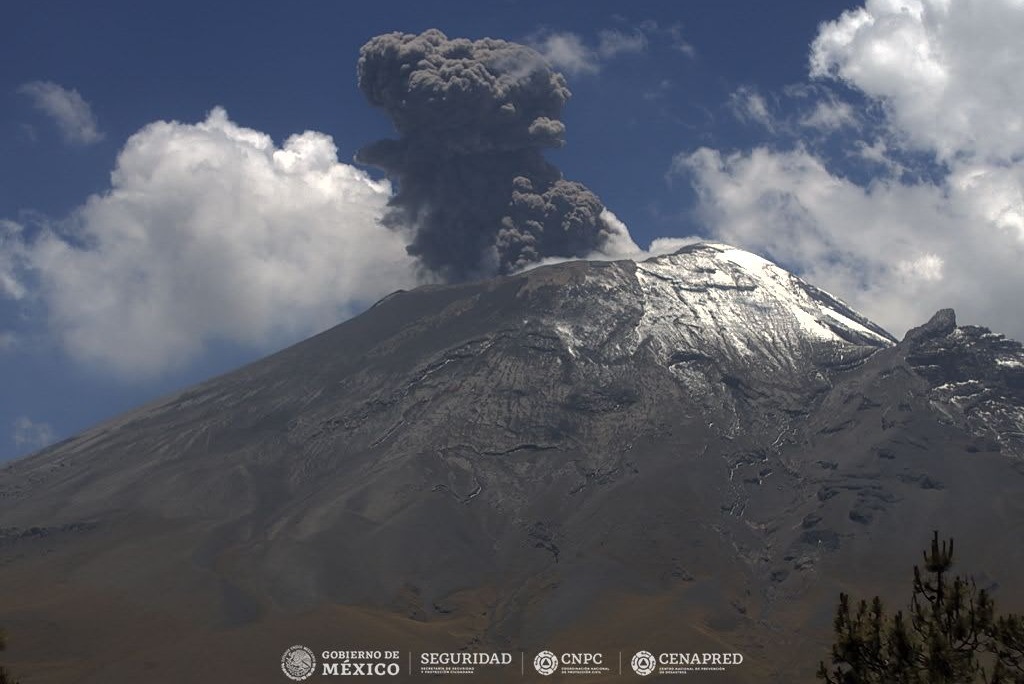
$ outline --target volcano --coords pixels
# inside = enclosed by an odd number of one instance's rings
[[[628,669],[572,681],[634,680],[628,658],[637,651],[742,653],[742,663],[706,677],[719,682],[808,682],[827,651],[839,590],[900,606],[909,596],[911,569],[935,529],[957,539],[961,570],[992,590],[999,609],[1024,608],[1024,550],[1024,349],[985,328],[959,325],[946,309],[899,341],[838,299],[750,252],[705,242],[643,262],[567,262],[493,280],[394,293],[352,320],[250,365],[140,408],[0,470],[0,623],[10,634],[6,665],[25,682],[286,682],[280,654],[295,643],[314,652],[363,649],[515,654],[514,666],[479,681],[537,681],[531,661],[539,651],[620,653]]]

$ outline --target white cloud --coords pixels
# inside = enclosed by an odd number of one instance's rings
[[[602,30],[598,32],[597,44],[592,47],[578,34],[569,31],[561,32],[546,30],[539,31],[528,38],[527,42],[544,57],[553,68],[571,76],[598,73],[607,62],[623,55],[642,53],[648,48],[648,38],[641,28],[629,33],[617,30]]]
[[[67,143],[84,145],[95,143],[102,139],[103,135],[99,130],[97,121],[88,102],[84,100],[77,90],[65,88],[55,83],[44,81],[34,81],[21,85],[17,91],[31,98],[34,106],[54,120]]]
[[[824,85],[799,83],[787,85],[778,92],[770,91],[763,93],[754,85],[741,85],[730,94],[727,105],[734,117],[740,122],[760,128],[783,139],[794,141],[822,140],[822,136],[844,133],[849,129],[859,131],[877,115],[873,107],[868,111],[861,111],[851,103],[841,98],[830,88]]]
[[[851,155],[866,161],[871,162],[883,168],[892,177],[899,177],[905,170],[902,164],[892,158],[888,145],[883,139],[877,138],[869,143],[863,140],[855,140]]]
[[[990,160],[1011,160],[1024,154],[1024,50],[1021,46],[1024,29],[1024,4],[1017,0],[868,0],[864,7],[843,13],[839,19],[823,24],[811,48],[811,76],[838,79],[885,104],[893,126],[915,147],[935,152],[942,160],[951,160],[966,153]]]
[[[23,229],[18,223],[8,220],[0,219],[0,297],[16,300],[21,300],[28,291],[18,275],[23,265],[23,252],[21,239]]]
[[[962,318],[1024,339],[1020,292],[1024,290],[1024,129],[1024,43],[1024,5],[1018,0],[867,0],[865,5],[821,26],[811,49],[810,73],[819,83],[793,91],[817,105],[801,122],[824,131],[843,130],[849,157],[871,162],[876,174],[874,181],[857,184],[804,145],[782,152],[774,145],[731,154],[705,148],[677,156],[674,169],[690,176],[698,193],[699,211],[715,237],[763,253],[850,302],[897,334],[927,319],[938,308],[953,306]],[[880,118],[870,124],[824,88],[831,78],[863,93],[870,108],[879,107]],[[910,181],[903,163],[923,151],[943,164]],[[760,118],[758,102],[742,92],[733,99],[750,120]]]
[[[600,30],[599,35],[598,53],[602,58],[609,59],[621,54],[633,54],[642,52],[648,47],[648,41],[645,35],[640,31],[635,31],[631,33],[626,33],[616,30]]]
[[[688,245],[703,241],[703,238],[697,236],[677,237],[662,237],[654,239],[649,245],[647,249],[642,249],[632,240],[627,227],[616,215],[609,210],[605,209],[602,214],[603,219],[615,230],[613,236],[601,251],[590,254],[585,258],[596,260],[607,260],[630,259],[636,261],[641,261],[656,256],[672,253]]]
[[[647,19],[639,23],[637,29],[646,38],[666,45],[671,49],[681,53],[692,59],[697,57],[696,49],[685,37],[682,24],[677,22],[664,27],[655,20]]]
[[[1020,170],[986,168],[966,177],[955,175],[944,184],[907,184],[885,177],[863,187],[830,172],[823,162],[804,149],[781,153],[764,148],[728,155],[704,148],[677,157],[674,170],[690,175],[698,191],[700,216],[718,239],[762,253],[850,303],[897,335],[944,307],[953,306],[965,321],[983,324],[1024,339],[1024,320],[1020,315],[1020,293],[1024,288],[1024,240],[1018,226],[1020,207],[1007,206],[1009,188],[1024,181]]]
[[[54,442],[56,438],[56,434],[50,425],[44,422],[36,422],[25,416],[14,419],[13,426],[12,439],[16,447],[38,449],[46,446]]]
[[[942,257],[930,253],[926,253],[911,260],[898,261],[897,268],[901,275],[903,280],[915,280],[923,282],[937,282],[943,280],[943,271],[945,263]]]
[[[148,125],[129,138],[117,160],[108,192],[90,197],[62,227],[63,236],[51,229],[22,249],[51,326],[73,358],[131,378],[152,376],[188,363],[212,341],[225,341],[263,350],[294,340],[338,322],[388,292],[417,284],[412,261],[405,251],[403,237],[377,224],[391,190],[386,182],[376,182],[359,169],[338,162],[336,148],[329,135],[310,131],[290,137],[279,149],[266,134],[234,124],[219,107],[200,123],[159,122]]]
[[[602,249],[587,255],[585,259],[602,261],[626,259],[641,261],[651,257],[674,252],[687,245],[703,241],[698,237],[663,237],[654,239],[647,249],[643,249],[634,242],[625,223],[620,220],[611,210],[603,209],[602,218],[611,229],[611,235]]]
[[[610,229],[609,238],[603,248],[586,255],[583,259],[597,261],[608,261],[625,260],[642,261],[652,257],[674,252],[687,245],[700,242],[704,239],[696,236],[682,237],[664,237],[653,240],[647,249],[643,249],[634,242],[625,223],[620,220],[614,213],[606,208],[602,212],[601,216]],[[529,271],[538,267],[578,260],[570,257],[549,257],[520,269],[519,273]]]
[[[848,103],[833,99],[826,99],[816,103],[812,111],[804,116],[800,120],[801,125],[826,132],[832,132],[847,127],[857,127],[858,123],[857,116],[852,106]]]
[[[674,49],[684,54],[688,57],[692,59],[696,58],[697,54],[695,47],[688,41],[684,38],[681,25],[676,24],[669,27],[668,32],[671,38],[671,44]]]
[[[598,54],[592,49],[584,44],[583,39],[577,34],[570,32],[552,32],[536,36],[530,40],[531,46],[539,52],[550,64],[555,69],[570,75],[576,75],[599,72],[600,67],[600,59]]]
[[[18,342],[17,336],[13,332],[7,331],[0,331],[0,352],[6,352],[14,349]]]
[[[747,86],[741,86],[730,95],[729,106],[738,120],[745,123],[754,123],[762,126],[769,131],[775,131],[775,120],[764,97],[754,88]]]
[[[688,237],[664,237],[654,239],[646,251],[646,258],[656,256],[673,253],[689,245],[695,244],[704,241],[704,238],[696,236]]]

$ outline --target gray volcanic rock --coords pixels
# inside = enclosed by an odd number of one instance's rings
[[[981,438],[993,440],[1005,453],[1024,458],[1024,349],[1021,344],[978,326],[957,327],[952,309],[939,312],[924,326],[908,332],[904,344],[908,349],[907,360],[918,375],[927,379],[932,388],[930,395],[933,408],[952,424],[967,430]]]
[[[754,255],[719,244],[702,244],[644,262],[570,262],[484,282],[394,293],[360,316],[273,356],[126,415],[4,468],[0,475],[0,620],[11,634],[11,669],[39,674],[33,681],[282,681],[276,662],[285,647],[477,650],[561,648],[743,652],[746,660],[720,681],[809,681],[830,640],[830,622],[839,589],[904,601],[913,564],[934,528],[956,536],[965,564],[1007,609],[1024,604],[1024,584],[1010,569],[1024,560],[1016,542],[1024,527],[1021,346],[980,328],[957,327],[952,312],[943,312],[900,342],[838,300]]]

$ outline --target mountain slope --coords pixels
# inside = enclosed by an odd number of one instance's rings
[[[275,659],[291,643],[351,648],[482,648],[726,649],[747,655],[735,681],[805,681],[822,654],[839,588],[904,597],[909,569],[933,527],[959,535],[1010,605],[1024,601],[1024,585],[1004,569],[1022,560],[1016,544],[1023,528],[1024,358],[1020,345],[977,328],[959,327],[945,311],[900,342],[841,302],[754,255],[722,245],[702,244],[641,263],[570,262],[492,281],[395,293],[356,318],[264,360],[118,418],[0,471],[0,623],[23,638],[10,644],[13,664],[45,681],[214,681],[214,674],[250,681],[282,681]]]

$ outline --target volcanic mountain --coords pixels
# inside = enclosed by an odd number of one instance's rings
[[[909,595],[911,569],[935,528],[956,538],[962,564],[1005,610],[1024,607],[1024,550],[1024,354],[1021,345],[979,327],[959,326],[948,309],[898,341],[839,300],[749,252],[707,242],[643,262],[568,262],[494,280],[394,293],[352,320],[249,366],[138,409],[0,470],[0,623],[9,633],[8,667],[26,682],[282,682],[281,651],[295,643],[325,649],[523,651],[527,666],[507,681],[535,681],[529,662],[539,649],[620,652],[659,651],[743,653],[743,665],[707,677],[721,682],[809,682],[831,639],[831,619],[840,590],[902,604]]]

